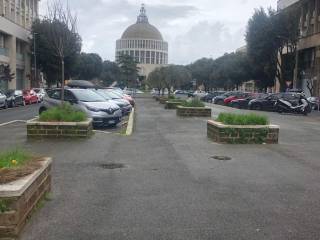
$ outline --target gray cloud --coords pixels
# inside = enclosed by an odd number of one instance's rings
[[[150,23],[158,27],[164,36],[165,40],[169,42],[169,59],[171,63],[189,63],[201,57],[217,57],[226,52],[232,51],[244,44],[244,35],[246,24],[254,9],[260,6],[266,7],[271,6],[276,7],[276,0],[226,0],[222,1],[202,0],[146,0],[148,14]],[[83,51],[99,53],[104,59],[114,60],[115,48],[115,41],[120,38],[124,30],[130,25],[135,23],[139,10],[141,2],[136,0],[68,0],[69,4],[73,12],[77,13],[78,19],[78,28],[83,40]],[[40,3],[40,14],[45,15],[46,5],[49,0],[42,0]]]

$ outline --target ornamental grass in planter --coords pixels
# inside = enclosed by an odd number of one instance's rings
[[[49,193],[51,188],[51,159],[42,157],[36,156],[22,149],[15,149],[4,152],[0,152],[0,239],[17,239],[19,235],[31,214],[47,193]]]
[[[11,182],[23,177],[29,175],[41,167],[41,161],[43,161],[43,158],[35,156],[22,149],[17,148],[17,149],[7,151],[0,154],[0,184],[3,184]]]
[[[193,99],[190,101],[185,101],[179,106],[177,106],[177,116],[184,117],[211,117],[211,108],[205,107],[205,104],[199,100],[197,99]]]
[[[209,120],[207,124],[207,136],[215,142],[231,144],[261,144],[265,143],[270,144],[274,144],[278,143],[279,133],[279,126],[269,124],[269,119],[265,116],[258,115],[254,114],[243,114],[221,113],[215,121]]]
[[[43,122],[82,122],[86,120],[87,118],[86,114],[82,111],[76,110],[69,104],[63,104],[63,105],[51,108],[51,109],[45,111],[40,115],[39,120]]]
[[[85,138],[90,137],[93,133],[92,119],[88,119],[86,113],[75,109],[69,104],[65,104],[60,106],[49,109],[45,111],[40,115],[39,119],[30,121],[27,122],[27,133],[28,137],[37,138]]]

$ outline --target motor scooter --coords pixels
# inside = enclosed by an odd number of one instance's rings
[[[276,109],[278,113],[294,113],[307,115],[311,112],[311,108],[309,103],[306,98],[302,97],[301,97],[297,106],[295,106],[290,102],[286,100],[282,99],[278,99],[275,103],[275,109]]]

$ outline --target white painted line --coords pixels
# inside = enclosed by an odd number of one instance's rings
[[[24,120],[14,120],[12,121],[0,124],[0,127],[6,126],[11,124],[18,123],[25,123],[28,121]]]
[[[14,120],[0,124],[0,127],[6,126],[11,124],[18,123],[27,123],[28,121],[32,121],[38,118],[39,117],[35,117],[35,118],[27,120]]]

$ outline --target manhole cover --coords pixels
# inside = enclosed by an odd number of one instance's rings
[[[232,158],[227,156],[212,156],[211,158],[215,159],[216,160],[223,161],[227,161],[232,160]]]
[[[106,164],[101,164],[100,167],[104,169],[116,169],[125,168],[126,166],[124,164],[120,163],[108,163]]]

